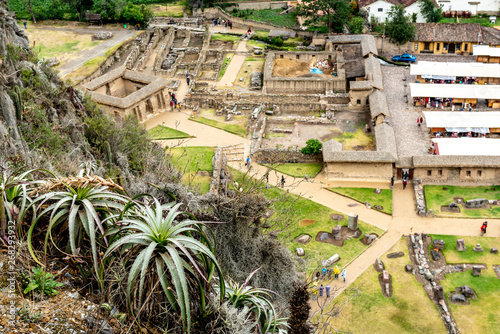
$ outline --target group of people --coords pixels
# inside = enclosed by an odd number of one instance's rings
[[[339,279],[339,275],[343,277],[344,284],[346,281],[346,277],[347,275],[345,267],[341,272],[339,266],[335,266],[333,270],[325,267],[322,268],[321,272],[317,272],[312,288],[311,292],[313,301],[317,300],[319,292],[319,297],[323,297],[326,293],[326,298],[331,298],[331,288],[328,283],[325,288],[321,283],[318,288],[318,280],[330,279],[333,271],[334,279]]]
[[[222,19],[219,17],[220,18],[215,18],[213,21],[214,26],[221,25],[225,27],[225,28],[230,27],[228,28],[232,29],[232,22],[229,20]]]
[[[170,99],[170,104],[171,110],[173,113],[174,109],[178,109],[179,112],[181,112],[181,105],[177,100],[175,96],[175,93],[169,92],[171,100]]]

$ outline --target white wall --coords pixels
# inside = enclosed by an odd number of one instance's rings
[[[439,5],[443,4],[443,11],[449,11],[447,10],[456,11],[470,11],[474,16],[477,12],[498,13],[500,12],[500,0],[476,0],[472,1],[468,0],[437,0]],[[479,2],[479,4],[470,4],[470,2]]]
[[[370,17],[373,16],[377,18],[382,24],[388,16],[388,13],[393,4],[383,0],[379,0],[365,7],[368,12]],[[418,2],[416,2],[411,5],[405,8],[407,14],[411,15],[413,13],[417,13],[417,22],[419,23],[426,22],[420,13],[420,10],[418,6]],[[492,1],[500,1],[498,0],[489,0]],[[383,11],[379,11],[380,8]]]

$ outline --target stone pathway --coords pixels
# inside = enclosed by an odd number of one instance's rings
[[[232,57],[231,61],[227,67],[226,71],[221,79],[217,84],[218,87],[232,87],[235,80],[237,80],[237,76],[246,58],[246,51],[247,53],[246,46],[246,40],[242,40],[238,45],[236,51],[239,52],[245,52],[244,54],[236,54]]]

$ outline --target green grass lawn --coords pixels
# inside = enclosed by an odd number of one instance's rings
[[[147,131],[152,140],[160,140],[177,139],[188,138],[192,137],[192,136],[184,132],[164,126],[158,125],[157,126]]]
[[[153,4],[147,5],[147,8],[151,10],[156,17],[183,17],[184,8],[186,8],[187,14],[191,15],[188,5],[187,1],[177,1],[172,3],[164,4]]]
[[[467,187],[440,185],[425,185],[424,188],[427,210],[432,209],[438,217],[477,218],[489,218],[500,217],[500,206],[495,206],[490,209],[464,209],[460,203],[459,205],[461,213],[443,212],[441,210],[441,206],[446,206],[454,200],[454,197],[461,197],[466,201],[471,199],[484,198],[491,200],[495,199],[500,200],[500,186],[481,186]],[[448,190],[443,190],[443,188],[447,188]],[[493,188],[496,190],[489,190]]]
[[[226,54],[225,58],[222,65],[218,80],[219,80],[222,78],[226,71],[234,55],[233,53],[228,53],[230,54]]]
[[[371,266],[355,281],[353,286],[360,286],[361,294],[348,305],[338,317],[329,319],[333,327],[343,332],[358,333],[399,333],[443,333],[447,333],[446,329],[435,305],[427,296],[421,284],[417,282],[414,276],[404,271],[404,266],[410,263],[405,237],[385,253],[403,251],[406,256],[394,259],[389,259],[384,255],[381,259],[384,263],[386,269],[392,277],[393,287],[393,296],[389,298],[383,297],[378,278],[379,273]],[[346,299],[342,294],[335,301],[342,302]]]
[[[478,23],[483,26],[492,27],[493,27],[489,20],[489,16],[487,17],[480,17],[462,18],[458,18],[458,23]],[[457,23],[457,19],[455,18],[444,18],[439,22],[442,23]],[[500,19],[498,16],[497,19],[497,25]]]
[[[381,193],[379,194],[374,193],[375,188],[362,188],[340,187],[335,188],[327,188],[328,190],[353,199],[357,201],[362,203],[369,202],[372,206],[377,205],[381,205],[383,208],[382,212],[392,215],[392,189],[381,189]]]
[[[296,26],[297,22],[293,13],[287,14],[279,14],[284,10],[280,9],[275,10],[273,9],[264,9],[262,10],[246,10],[240,11],[235,15],[245,19],[249,19],[261,22],[264,22],[280,26],[292,28]]]
[[[204,117],[196,116],[198,117],[193,117],[189,118],[190,120],[207,125],[217,128],[242,137],[245,138],[247,137],[247,130],[245,126],[236,124],[229,124],[215,120],[209,119]]]
[[[494,255],[489,252],[491,247],[500,245],[500,238],[472,237],[468,237],[437,235],[432,235],[433,238],[441,239],[445,241],[445,247],[443,252],[448,263],[482,263],[486,264],[488,268],[482,271],[480,276],[476,277],[472,276],[471,270],[446,275],[444,280],[441,281],[446,296],[450,292],[463,285],[468,285],[477,293],[478,300],[470,300],[470,305],[460,305],[448,304],[460,330],[463,333],[499,333],[500,325],[500,305],[498,302],[500,299],[500,280],[493,271],[492,265],[496,265],[500,264],[500,259],[499,255]],[[455,251],[456,239],[464,238],[467,249],[464,253]],[[483,252],[473,252],[472,248],[479,242],[485,251]]]
[[[214,147],[181,147],[179,148],[174,148],[170,149],[171,161],[181,172],[184,172],[183,178],[183,182],[190,185],[201,193],[206,193],[210,190],[211,172],[213,171],[212,160],[214,153]]]
[[[303,269],[309,274],[321,266],[321,262],[329,258],[335,254],[339,254],[340,259],[336,264],[340,267],[345,265],[370,246],[362,245],[359,239],[352,239],[345,241],[343,247],[338,247],[334,245],[318,242],[314,240],[317,233],[321,231],[326,231],[330,232],[332,228],[338,224],[343,226],[347,226],[348,218],[346,214],[341,222],[333,221],[330,217],[331,213],[342,214],[336,211],[303,197],[288,193],[283,189],[275,187],[266,188],[264,184],[260,184],[259,190],[269,199],[273,202],[271,208],[274,212],[273,218],[281,218],[283,224],[289,224],[290,228],[281,230],[282,226],[278,226],[278,237],[294,255],[299,247],[305,250],[305,257],[308,267]],[[364,222],[358,220],[358,226],[361,230],[363,235],[366,233],[375,233],[381,236],[384,231],[378,228]],[[302,234],[306,234],[311,235],[312,239],[306,246],[292,241]],[[237,170],[231,169],[233,177],[240,185],[244,184],[243,177],[243,173]],[[300,223],[303,219],[314,219],[314,224],[306,226],[301,226]],[[251,182],[259,182],[253,179]]]
[[[265,165],[281,173],[294,177],[300,178],[304,178],[306,175],[311,178],[316,176],[322,169],[322,163],[288,163],[284,164],[275,164]]]
[[[490,254],[490,249],[493,247],[500,247],[500,238],[484,237],[479,237],[480,228],[480,224],[478,224],[477,229],[478,233],[478,237],[464,237],[449,235],[432,235],[432,239],[441,239],[445,242],[445,246],[443,253],[448,263],[454,264],[467,263],[488,263],[500,265],[500,255]],[[464,239],[466,247],[466,251],[462,252],[456,252],[456,241],[459,239]],[[474,252],[473,249],[477,243],[480,243],[484,251],[485,252]]]
[[[237,42],[241,41],[241,37],[233,35],[227,34],[215,33],[211,35],[211,40],[215,40],[230,41]]]

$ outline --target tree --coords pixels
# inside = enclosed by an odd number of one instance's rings
[[[310,139],[306,142],[306,146],[300,151],[304,154],[312,155],[315,154],[319,153],[322,147],[322,143],[319,140],[315,139]]]
[[[426,22],[438,22],[443,18],[442,11],[442,4],[438,7],[435,6],[435,2],[432,0],[419,0],[419,7],[421,12],[423,16],[426,20]]]
[[[410,16],[405,14],[405,9],[403,5],[396,5],[391,7],[389,11],[389,18],[387,22],[386,29],[386,33],[389,38],[389,41],[393,43],[398,45],[402,45],[406,43],[414,38],[416,29],[411,20]]]
[[[326,25],[329,31],[340,33],[344,32],[344,28],[348,21],[352,11],[350,3],[345,0],[303,0],[301,4],[297,6],[297,15],[306,17],[305,25]]]
[[[352,33],[356,34],[360,34],[363,32],[363,28],[365,20],[364,18],[358,16],[354,16],[354,17],[350,19],[348,24],[350,29]]]

